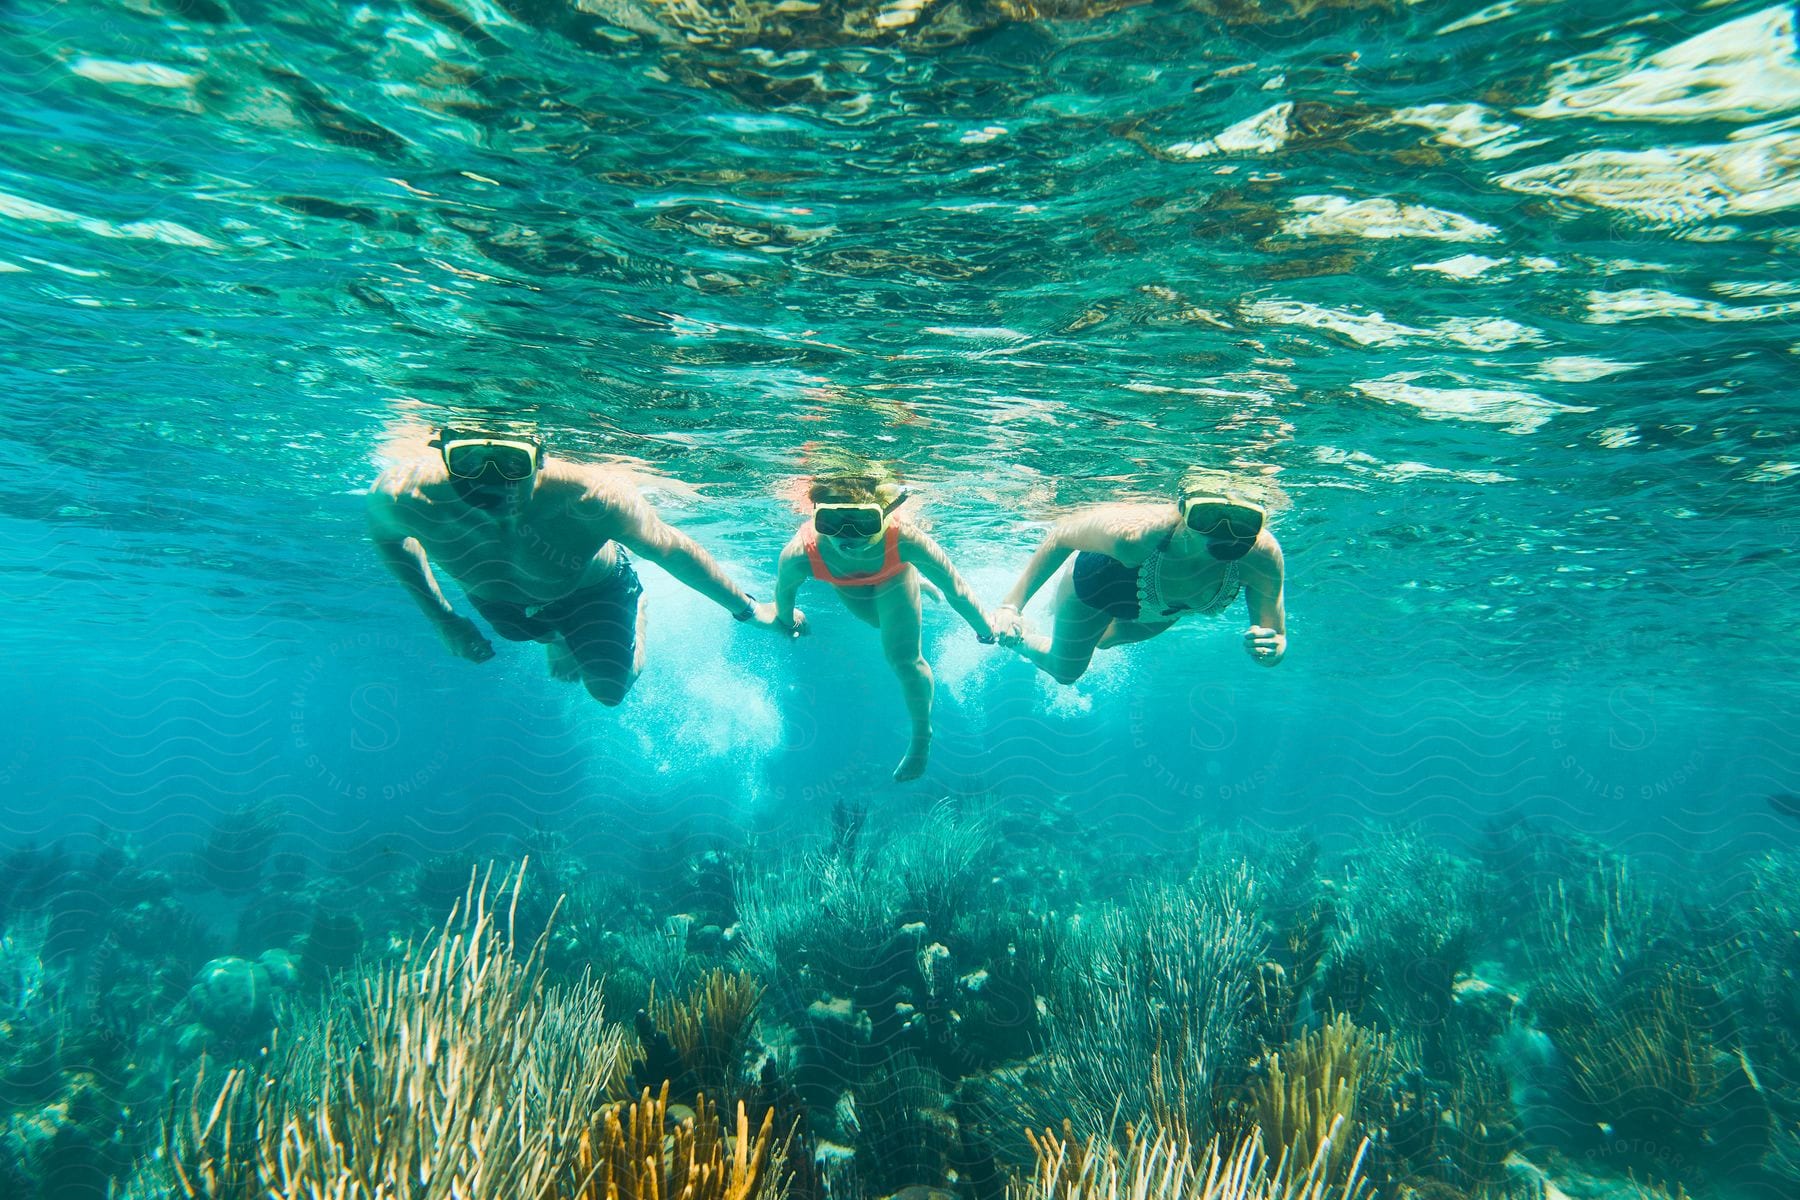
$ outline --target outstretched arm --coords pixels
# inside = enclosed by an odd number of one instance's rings
[[[909,526],[901,525],[900,558],[915,567],[944,593],[950,604],[974,629],[981,640],[991,642],[996,637],[991,621],[965,580],[950,562],[940,546],[927,535]]]
[[[640,557],[661,567],[685,585],[735,614],[753,603],[750,597],[696,541],[665,522],[641,496],[616,494],[610,496],[613,520],[613,537]]]
[[[1246,557],[1241,571],[1247,607],[1253,625],[1245,633],[1245,650],[1261,665],[1273,667],[1283,659],[1288,645],[1285,622],[1284,587],[1285,565],[1280,545],[1266,530],[1250,555]]]
[[[775,629],[775,605],[766,601],[759,603],[739,586],[704,548],[688,536],[663,521],[634,488],[600,483],[583,499],[600,504],[609,536],[646,560],[660,566],[679,581],[714,602],[742,620]]]
[[[808,576],[809,568],[805,553],[797,541],[791,541],[779,558],[774,603],[776,624],[791,631],[792,635],[797,637],[808,633],[805,616],[794,608],[794,602],[800,587]]]
[[[1053,525],[1011,589],[1002,600],[1000,607],[1019,613],[1030,599],[1057,570],[1073,551],[1073,547],[1065,543],[1062,521]]]

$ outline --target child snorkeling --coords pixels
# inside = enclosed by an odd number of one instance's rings
[[[778,566],[775,605],[776,624],[786,622],[796,637],[807,632],[805,617],[795,615],[793,600],[808,575],[833,586],[853,615],[879,630],[884,654],[900,682],[912,726],[909,748],[892,775],[897,783],[917,779],[925,770],[932,731],[930,721],[934,679],[921,651],[921,587],[935,585],[986,644],[997,640],[988,615],[933,538],[893,514],[910,495],[896,480],[868,474],[843,474],[814,478],[807,494],[815,509],[782,552]]]

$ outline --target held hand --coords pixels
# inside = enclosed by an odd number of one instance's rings
[[[458,657],[474,662],[484,662],[494,657],[495,652],[491,644],[472,620],[457,614],[452,614],[439,623],[439,633],[446,647]]]
[[[810,631],[804,612],[794,608],[791,622],[782,620],[774,603],[765,601],[755,604],[755,614],[751,621],[761,627],[794,638],[804,636]]]
[[[1287,637],[1271,628],[1258,625],[1248,628],[1243,636],[1246,652],[1259,664],[1268,667],[1273,667],[1281,661],[1287,648]]]
[[[977,640],[983,644],[990,645],[995,644],[998,640],[998,631],[995,624],[995,614],[985,611],[980,613],[980,621],[975,626]]]
[[[1001,643],[1008,646],[1017,646],[1024,633],[1024,621],[1018,609],[1007,605],[994,610],[989,619],[992,631]]]

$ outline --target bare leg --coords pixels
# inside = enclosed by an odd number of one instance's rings
[[[1054,601],[1053,633],[1050,637],[1028,630],[1014,648],[1025,658],[1063,684],[1072,684],[1085,672],[1094,651],[1114,622],[1108,615],[1090,607],[1075,595],[1071,574],[1065,571],[1060,577]]]
[[[583,681],[592,696],[608,707],[620,704],[642,673],[646,658],[647,597],[638,596],[635,620],[633,653],[628,666],[622,671],[612,662],[604,659],[589,664],[583,675]]]
[[[1113,620],[1104,632],[1096,645],[1097,650],[1148,640],[1173,626],[1173,621],[1149,623]]]
[[[921,652],[920,615],[920,596],[916,573],[910,571],[880,591],[877,598],[884,655],[899,681],[911,724],[911,734],[907,752],[894,771],[895,782],[905,782],[919,778],[926,768],[932,734],[931,715],[934,685],[933,675]]]
[[[617,594],[595,596],[562,627],[564,640],[578,665],[581,679],[588,693],[608,708],[622,703],[644,668],[648,606],[633,577]]]
[[[566,639],[559,634],[548,643],[546,647],[549,672],[552,677],[560,681],[573,682],[581,678],[580,662],[568,645]]]
[[[837,592],[847,610],[860,620],[873,627],[880,628],[881,621],[876,600],[870,588],[849,589],[839,588]]]

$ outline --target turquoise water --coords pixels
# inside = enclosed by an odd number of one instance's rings
[[[8,614],[0,725],[0,841],[21,846],[122,835],[146,861],[183,863],[246,804],[275,815],[285,846],[322,862],[509,854],[548,830],[591,861],[636,870],[670,845],[813,837],[846,802],[904,821],[949,796],[1017,815],[1048,807],[1145,851],[1190,828],[1310,832],[1330,845],[1396,827],[1463,844],[1526,817],[1698,879],[1791,843],[1800,772],[1795,518],[1800,74],[1792,6],[1410,3],[789,6],[433,0],[351,6],[159,0],[0,7],[0,415],[0,595]],[[928,604],[924,646],[939,683],[932,768],[918,785],[890,783],[906,720],[873,636],[815,583],[800,594],[815,636],[789,643],[743,627],[651,567],[647,671],[618,711],[546,676],[540,652],[508,643],[480,666],[449,657],[366,545],[360,491],[446,419],[531,422],[561,456],[629,471],[658,510],[764,597],[810,473],[845,451],[890,463],[919,495],[913,511],[992,605],[1055,518],[1087,502],[1165,496],[1184,467],[1219,466],[1271,479],[1290,501],[1273,522],[1287,560],[1288,660],[1265,672],[1242,653],[1243,608],[1099,658],[1065,689]]]
[[[1190,462],[1271,473],[1294,501],[1275,525],[1290,562],[1294,652],[1278,673],[1247,672],[1228,622],[1190,623],[1164,644],[1121,653],[1073,697],[931,619],[946,695],[940,788],[1040,784],[1008,751],[1044,728],[1082,736],[1064,790],[1157,788],[1118,734],[1133,702],[1217,729],[1160,761],[1197,786],[1267,777],[1229,806],[1319,810],[1321,775],[1341,807],[1407,812],[1542,801],[1614,819],[1652,808],[1720,813],[1792,786],[1792,445],[1794,111],[1800,100],[1787,10],[1415,5],[1400,10],[1135,7],[1087,19],[1019,23],[984,8],[871,37],[861,10],[756,37],[666,29],[629,7],[590,16],[558,7],[11,7],[3,45],[18,100],[7,112],[1,230],[11,470],[5,489],[20,737],[43,745],[15,769],[13,827],[42,832],[74,764],[96,798],[129,791],[141,812],[255,781],[307,795],[280,712],[322,646],[329,671],[434,689],[392,706],[402,743],[491,705],[541,729],[560,763],[591,756],[737,798],[817,778],[783,726],[834,713],[833,769],[859,772],[863,729],[897,720],[863,632],[833,615],[795,652],[740,635],[657,577],[649,673],[630,711],[613,720],[543,683],[518,651],[481,670],[446,661],[362,544],[357,492],[401,442],[450,414],[529,415],[562,453],[637,470],[661,510],[763,594],[811,455],[842,447],[893,461],[925,497],[920,513],[993,603],[1050,518],[1084,501],[1161,493]],[[1582,742],[1565,768],[1550,741]]]

